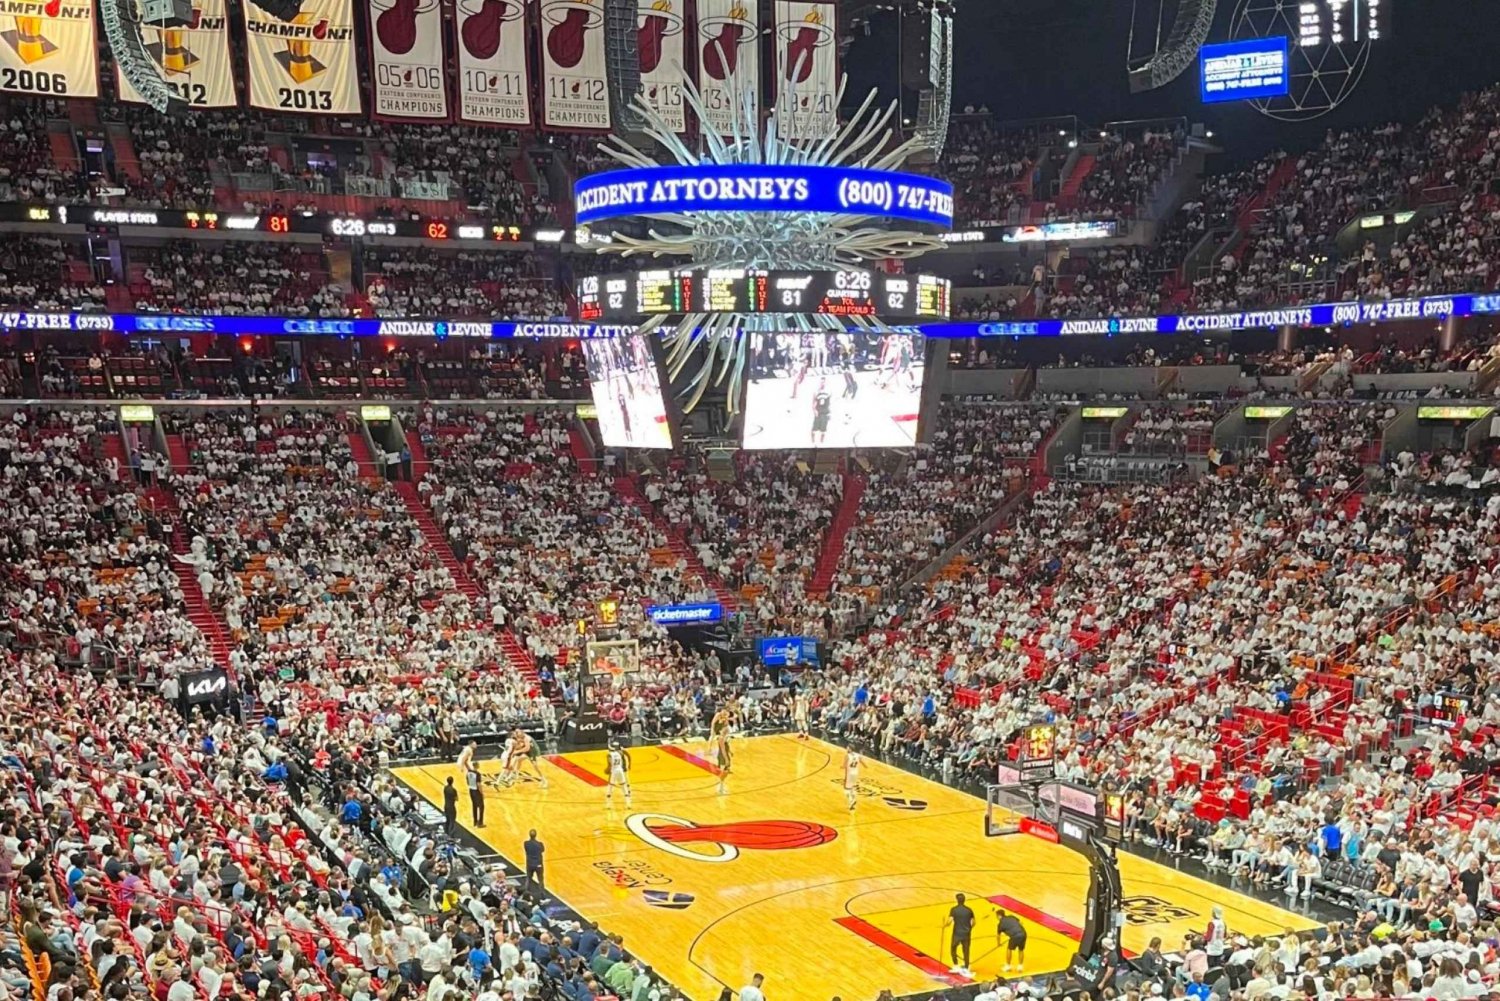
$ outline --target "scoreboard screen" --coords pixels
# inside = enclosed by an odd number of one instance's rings
[[[1300,47],[1309,48],[1326,44],[1359,43],[1380,39],[1389,21],[1389,0],[1343,0],[1302,0],[1297,5],[1298,33],[1297,43]]]
[[[947,319],[951,311],[951,282],[933,275],[911,274],[890,275],[862,270],[820,271],[716,269],[701,271],[648,271],[633,275],[582,278],[576,287],[580,320],[626,319],[642,316],[696,312],[729,313],[775,313],[915,319]]]

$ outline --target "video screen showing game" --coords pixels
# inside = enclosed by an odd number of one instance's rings
[[[638,333],[620,337],[584,340],[583,345],[590,385],[604,444],[611,447],[671,449],[672,435],[658,369],[648,338]]]
[[[867,335],[848,333],[752,333],[744,423],[743,447],[750,449],[845,448],[912,447],[916,442],[924,373],[924,339],[914,334]]]

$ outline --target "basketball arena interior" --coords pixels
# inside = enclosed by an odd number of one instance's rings
[[[1437,0],[0,0],[0,1001],[1308,1001],[1491,998],[1500,991],[1500,273],[1500,20],[1486,4]]]

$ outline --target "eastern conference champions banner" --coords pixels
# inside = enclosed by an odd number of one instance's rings
[[[292,22],[284,22],[264,13],[254,3],[241,3],[247,38],[247,61],[250,83],[250,105],[274,111],[358,115],[362,113],[358,82],[351,0],[303,0],[301,11]]]
[[[637,32],[641,89],[645,101],[677,132],[686,132],[686,119],[682,83],[686,71],[685,46],[685,0],[638,0]]]
[[[457,0],[457,23],[459,83],[459,118],[465,122],[500,125],[531,125],[526,44],[526,0]]]
[[[758,7],[755,0],[697,0],[696,42],[697,46],[697,82],[707,116],[701,127],[723,134],[730,133],[737,114],[736,106],[746,92],[758,95],[760,90],[758,39],[759,35]],[[749,128],[758,128],[758,122],[751,121]]]
[[[603,0],[540,0],[543,126],[583,130],[609,130],[611,126],[604,46]]]
[[[444,121],[450,116],[444,75],[444,49],[440,0],[369,0],[371,77],[373,113],[376,117]]]
[[[71,98],[93,98],[98,96],[94,0],[3,0],[0,4],[0,91]]]
[[[778,0],[775,6],[776,108],[780,135],[794,139],[822,138],[831,134],[837,129],[837,9],[835,3],[806,0]]]
[[[186,26],[164,29],[144,22],[141,27],[146,49],[169,87],[193,108],[235,107],[238,103],[230,47],[225,0],[195,0],[191,22]],[[117,63],[115,73],[118,93],[124,102],[145,103],[141,96],[120,71]]]

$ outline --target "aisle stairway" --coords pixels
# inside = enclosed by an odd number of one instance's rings
[[[116,461],[121,479],[126,479],[130,477],[129,451],[122,433],[105,434],[102,439],[102,448],[103,454],[106,459],[112,458]]]
[[[1085,153],[1078,157],[1073,170],[1065,180],[1060,188],[1056,204],[1063,209],[1071,209],[1075,204],[1078,192],[1087,176],[1091,173],[1096,163],[1096,156]]]
[[[348,439],[352,455],[358,466],[358,473],[361,478],[379,477],[379,473],[365,435],[362,430],[358,429],[348,433]]]
[[[180,474],[188,472],[190,465],[190,452],[180,434],[166,434],[165,438],[172,471]]]
[[[704,582],[727,611],[735,611],[739,606],[739,600],[718,575],[711,573],[703,564],[693,549],[675,529],[653,511],[650,504],[641,494],[633,476],[618,476],[615,481],[616,493],[624,500],[638,509],[666,538],[670,549],[691,574],[695,574]]]
[[[411,456],[411,479],[414,484],[421,482],[428,470],[430,463],[421,440],[420,435],[417,431],[407,430],[405,434],[405,440]]]
[[[179,507],[174,492],[159,484],[146,491],[147,501],[165,516],[163,520],[170,521],[172,526],[171,549],[174,558],[170,562],[182,592],[189,619],[205,638],[215,663],[233,675],[229,660],[231,636],[227,626],[209,605],[198,583],[194,568],[176,557],[189,552],[190,542],[182,525]]]
[[[854,474],[845,474],[842,499],[826,535],[808,590],[810,594],[818,595],[825,594],[830,588],[846,543],[848,533],[855,523],[866,482],[864,478]]]
[[[394,486],[403,503],[424,537],[454,580],[457,590],[468,599],[477,614],[482,591],[456,557],[443,532],[422,500],[414,482],[396,481]],[[529,653],[508,628],[499,632],[500,643],[511,667],[534,684],[539,684],[540,680],[534,663]]]
[[[593,475],[597,470],[597,461],[582,430],[575,425],[570,425],[568,430],[570,452],[580,471],[586,474]]]

